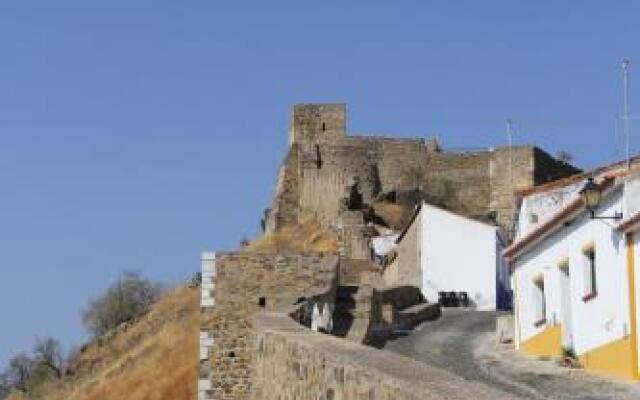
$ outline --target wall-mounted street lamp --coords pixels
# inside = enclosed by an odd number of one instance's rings
[[[591,176],[587,181],[585,185],[580,191],[579,193],[582,199],[586,209],[590,212],[591,219],[610,219],[619,220],[623,217],[621,212],[617,212],[612,216],[596,216],[595,213],[599,207],[601,203],[603,190],[602,186],[595,182]]]

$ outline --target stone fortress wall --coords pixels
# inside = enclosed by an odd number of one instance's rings
[[[284,313],[293,312],[292,305],[308,299],[318,304],[324,309],[332,309],[337,285],[338,267],[338,256],[317,254],[265,254],[242,252],[206,253],[202,257],[203,286],[201,314],[199,400],[247,399],[251,385],[252,345],[250,341],[253,330],[251,317],[257,312],[278,310]]]
[[[254,318],[255,333],[252,339],[254,359],[252,370],[252,387],[250,400],[318,400],[461,400],[518,399],[480,383],[464,379],[442,370],[390,352],[378,350],[349,341],[310,331],[281,314],[263,313]]]
[[[488,399],[498,398],[499,393],[483,384],[470,382],[441,370],[396,354],[361,345],[359,341],[347,340],[312,331],[298,322],[305,302],[310,301],[326,310],[332,308],[331,302],[335,300],[339,268],[336,255],[309,254],[292,254],[284,255],[229,252],[225,253],[204,253],[202,259],[203,283],[202,289],[200,369],[197,400],[294,399],[348,400],[352,399],[389,400],[393,399],[460,400],[471,398]],[[392,303],[411,303],[416,291],[399,287],[387,289],[377,294],[382,310],[374,304],[367,305],[366,313],[377,313],[388,322],[398,321],[398,315],[391,315]],[[384,315],[387,307],[390,315]],[[367,336],[371,332],[359,332]]]
[[[502,147],[476,151],[449,152],[441,150],[435,140],[362,136],[346,136],[346,107],[342,104],[302,104],[294,106],[291,119],[289,152],[281,169],[267,225],[269,232],[294,221],[303,213],[314,213],[322,223],[337,226],[341,200],[348,195],[350,186],[357,182],[365,203],[370,204],[382,194],[419,191],[426,195],[442,195],[442,190],[451,201],[447,204],[453,211],[477,218],[494,220],[506,231],[512,230],[517,202],[514,193],[519,190],[575,173],[577,169],[555,159],[543,151],[533,146]]]
[[[449,399],[477,398],[476,394],[486,392],[491,399],[490,388],[467,383],[458,385],[456,378],[413,361],[360,345],[374,341],[390,327],[405,321],[416,321],[434,312],[430,305],[403,301],[409,288],[380,288],[372,277],[369,283],[363,276],[373,276],[368,240],[374,233],[365,219],[366,209],[346,206],[345,199],[353,198],[354,188],[363,202],[370,205],[383,197],[401,199],[403,194],[435,195],[444,190],[454,211],[480,218],[495,214],[495,220],[505,228],[510,227],[516,205],[513,189],[526,187],[575,172],[573,168],[530,146],[469,152],[443,152],[434,140],[346,136],[346,106],[339,104],[304,104],[294,106],[289,135],[290,146],[277,177],[275,194],[267,220],[267,233],[298,222],[301,216],[311,213],[326,227],[338,233],[339,245],[336,254],[286,254],[254,253],[245,251],[203,254],[200,350],[199,400],[280,399],[386,399],[399,398],[441,399],[446,392]],[[293,319],[309,327],[309,309],[334,323],[327,331],[345,337],[349,341],[311,332]],[[336,328],[337,321],[344,321],[344,332]]]

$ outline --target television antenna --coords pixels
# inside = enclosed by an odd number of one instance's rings
[[[627,169],[630,169],[631,165],[630,142],[630,116],[629,93],[629,75],[630,61],[628,58],[624,58],[621,64],[623,75],[623,110],[622,117],[623,127],[625,138]]]

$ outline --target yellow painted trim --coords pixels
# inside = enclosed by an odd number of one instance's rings
[[[563,269],[567,269],[569,266],[569,258],[567,257],[563,257],[565,258],[560,259],[557,264],[558,268]]]
[[[519,315],[519,299],[518,280],[518,276],[514,274],[514,300],[513,298],[514,306],[514,317],[516,325],[517,339],[518,347],[521,343],[521,333]]]
[[[636,352],[632,344],[630,336],[622,339],[616,340],[579,355],[578,357],[585,370],[603,375],[630,380],[634,380],[638,379],[637,368],[634,364],[634,355]]]
[[[579,359],[584,366],[586,370],[601,374],[624,379],[635,380],[640,379],[640,374],[638,370],[638,351],[637,329],[635,285],[635,268],[634,245],[633,234],[627,234],[625,238],[626,245],[628,293],[629,297],[629,317],[630,333],[628,337],[613,341],[597,348],[579,355]]]
[[[628,285],[629,295],[629,311],[630,315],[629,319],[630,327],[630,336],[629,336],[632,353],[632,360],[633,378],[637,380],[640,376],[638,369],[638,356],[637,352],[638,348],[637,331],[637,320],[636,316],[637,308],[636,299],[635,276],[634,242],[633,233],[628,233],[626,236],[627,258]]]
[[[595,251],[595,245],[593,241],[592,241],[583,245],[581,251],[586,254],[591,253]]]
[[[520,351],[530,356],[545,357],[554,357],[562,355],[561,328],[560,324],[554,326],[550,326],[546,328],[541,332],[520,344]]]

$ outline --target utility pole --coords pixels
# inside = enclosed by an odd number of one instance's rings
[[[630,117],[629,94],[629,74],[630,60],[626,58],[622,60],[623,84],[623,112],[622,116],[623,120],[623,127],[625,136],[626,144],[626,151],[627,169],[631,168],[630,140]]]
[[[513,122],[511,119],[507,119],[506,124],[508,143],[509,167],[510,190],[512,198],[511,197],[512,204],[516,205],[515,204],[515,189],[513,163],[514,165],[513,154]],[[514,238],[516,230],[516,226],[517,214],[514,207],[514,212],[513,216],[514,218],[508,233],[509,239],[510,240]]]
[[[513,163],[513,122],[511,119],[507,119],[507,133],[508,141],[509,163],[509,169],[511,189],[512,192],[515,192],[514,182]]]

